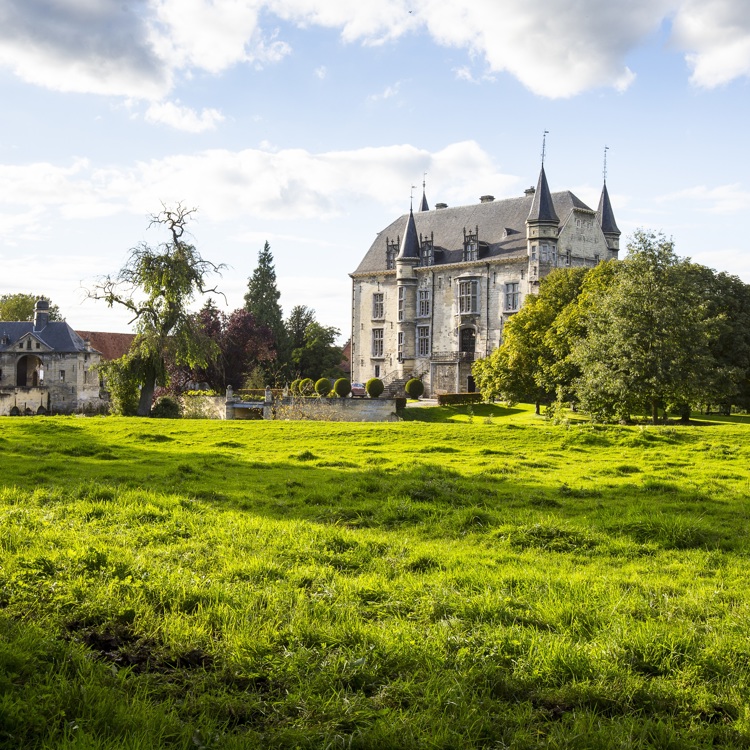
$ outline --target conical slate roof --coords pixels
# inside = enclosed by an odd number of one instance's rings
[[[528,223],[559,223],[559,219],[554,208],[543,165],[542,165],[530,212],[527,219]]]
[[[426,197],[425,189],[423,185],[423,194],[420,205],[419,210],[421,212],[430,211],[429,206]]]
[[[605,235],[611,234],[619,236],[621,233],[616,224],[612,208],[607,189],[606,181],[603,186],[597,213],[597,217],[602,230]]]
[[[410,209],[406,227],[397,259],[419,259],[419,243],[415,221],[412,209]]]

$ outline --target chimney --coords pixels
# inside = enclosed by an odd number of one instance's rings
[[[437,203],[435,204],[435,208],[436,210],[440,209],[444,209],[448,207],[449,206],[445,203]]]
[[[34,315],[34,331],[40,331],[46,327],[49,321],[49,304],[47,300],[43,298],[36,300]]]
[[[494,202],[494,196],[490,195],[484,195],[480,197],[480,202],[483,203],[489,203]]]
[[[525,196],[533,196],[535,193],[535,187],[531,186],[524,191]]]

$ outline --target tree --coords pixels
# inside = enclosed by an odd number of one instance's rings
[[[331,326],[324,326],[314,321],[307,325],[302,346],[294,348],[291,355],[291,364],[298,377],[310,377],[317,378],[321,376],[336,378],[342,375],[340,366],[342,359],[342,349],[334,344],[340,330]]]
[[[154,248],[143,242],[131,249],[127,262],[115,277],[104,276],[89,293],[90,298],[105,300],[110,307],[117,303],[132,312],[137,334],[127,358],[127,366],[134,369],[141,388],[137,414],[145,417],[150,413],[155,385],[166,385],[168,379],[167,364],[169,360],[192,367],[205,367],[216,353],[217,346],[202,330],[195,315],[189,311],[189,306],[197,294],[203,295],[216,290],[207,286],[206,277],[224,268],[202,258],[194,246],[185,240],[186,225],[195,211],[179,204],[173,208],[162,207],[162,211],[151,217],[150,226],[158,225],[167,229],[170,239]]]
[[[576,345],[575,358],[582,371],[577,383],[578,393],[586,410],[599,416],[626,418],[634,412],[647,408],[654,423],[658,422],[659,410],[669,404],[680,405],[683,419],[689,418],[689,406],[698,400],[704,387],[705,375],[713,371],[715,363],[708,346],[711,324],[706,309],[706,301],[691,275],[689,262],[675,256],[673,242],[661,235],[638,229],[628,246],[628,256],[622,264],[611,287],[598,296],[588,317],[588,335]]]
[[[269,243],[266,241],[263,249],[259,252],[257,265],[252,275],[248,280],[248,290],[245,296],[245,310],[252,314],[257,325],[267,327],[273,334],[275,350],[283,361],[286,347],[286,341],[282,310],[279,304],[280,293],[277,288],[275,267]]]
[[[538,414],[542,403],[551,403],[560,387],[569,387],[571,379],[570,369],[559,366],[567,356],[562,336],[554,328],[554,323],[563,310],[577,299],[586,274],[586,268],[559,269],[542,280],[539,295],[529,295],[520,311],[505,324],[502,345],[488,357],[474,363],[473,372],[477,385],[486,398],[500,397],[511,402],[529,399],[534,402]]]
[[[315,311],[304,305],[296,305],[292,309],[290,314],[285,323],[286,337],[288,343],[292,351],[297,348],[304,347],[306,330],[308,326],[315,321]]]
[[[19,293],[0,295],[0,321],[30,321],[34,319],[35,304],[41,295]],[[49,321],[61,321],[62,317],[58,306],[50,303],[49,308]]]

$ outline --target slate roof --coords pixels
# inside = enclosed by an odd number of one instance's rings
[[[426,197],[426,193],[424,187],[423,188],[423,193],[419,209],[420,212],[429,211],[429,206]]]
[[[554,208],[543,165],[540,172],[530,211],[527,220],[536,223],[559,223],[559,219]]]
[[[413,212],[410,208],[409,216],[407,220],[407,224],[401,244],[399,253],[397,259],[418,259],[419,255],[420,245],[418,237]]]
[[[15,322],[6,322],[0,321],[0,352],[19,350],[17,346],[19,340],[29,332],[43,344],[55,352],[66,353],[74,353],[86,351],[84,340],[64,321],[50,322],[39,330],[35,330],[33,321]],[[3,344],[7,336],[9,343]]]
[[[605,235],[609,234],[620,235],[621,233],[616,224],[605,181],[601,195],[597,215],[602,230]]]
[[[530,213],[534,195],[525,196],[459,207],[439,209],[412,214],[417,234],[428,237],[434,232],[435,265],[461,262],[463,257],[464,228],[472,231],[478,226],[480,251],[479,259],[525,257],[527,252],[526,221]],[[386,270],[386,237],[394,241],[398,235],[404,236],[409,214],[404,214],[379,233],[353,274],[378,273]],[[595,212],[570,191],[551,193],[552,207],[556,215],[564,222],[574,207]]]

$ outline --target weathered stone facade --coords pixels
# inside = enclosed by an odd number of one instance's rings
[[[18,414],[96,412],[107,408],[106,395],[101,392],[97,367],[101,356],[65,322],[50,322],[47,300],[37,300],[34,322],[0,322],[0,416]]]
[[[550,193],[543,168],[536,189],[530,188],[523,197],[497,201],[485,195],[479,204],[455,208],[439,206],[430,212],[423,196],[421,210],[401,217],[380,233],[357,269],[352,275],[352,380],[362,382],[377,376],[387,384],[400,382],[413,375],[423,378],[426,395],[473,390],[471,367],[474,360],[488,355],[501,343],[503,324],[520,308],[526,295],[537,291],[541,279],[557,267],[593,265],[618,256],[620,232],[615,223],[605,184],[598,211],[594,211],[569,191]]]

